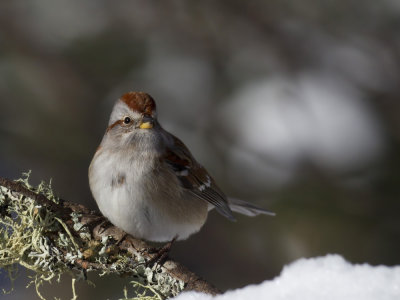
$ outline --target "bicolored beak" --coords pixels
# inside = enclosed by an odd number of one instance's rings
[[[139,128],[144,129],[150,129],[154,127],[154,120],[153,118],[148,116],[144,116],[139,126]]]

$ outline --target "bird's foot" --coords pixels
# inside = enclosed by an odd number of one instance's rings
[[[173,239],[161,247],[159,248],[152,248],[145,250],[150,254],[154,254],[152,258],[146,262],[146,266],[152,266],[155,264],[162,266],[165,263],[168,258],[169,253],[174,242],[176,241],[177,237],[174,237]]]

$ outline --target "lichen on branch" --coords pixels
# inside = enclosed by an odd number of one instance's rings
[[[29,173],[25,173],[22,179],[11,181],[0,177],[0,268],[8,270],[12,276],[15,272],[16,266],[20,265],[36,273],[31,282],[40,298],[44,299],[40,292],[39,287],[44,283],[55,279],[60,280],[62,274],[70,274],[73,279],[73,298],[76,298],[74,283],[77,279],[85,279],[87,272],[96,271],[102,276],[112,274],[132,276],[132,285],[136,290],[135,299],[165,299],[176,295],[183,290],[195,290],[212,294],[219,293],[216,289],[179,264],[169,260],[162,265],[158,264],[149,264],[155,256],[147,251],[150,246],[144,242],[133,238],[109,223],[101,216],[81,205],[59,199],[52,190],[51,185],[43,182],[35,188],[28,183]]]

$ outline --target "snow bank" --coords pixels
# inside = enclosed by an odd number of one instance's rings
[[[400,300],[400,266],[393,267],[381,266],[373,266],[366,264],[358,265],[354,265],[346,261],[339,255],[328,255],[324,257],[301,259],[287,266],[285,266],[279,277],[269,281],[268,280],[258,285],[252,285],[233,291],[229,291],[222,295],[214,297],[200,293],[190,292],[184,293],[173,299],[180,300],[209,300],[264,299],[273,300],[287,299],[294,300],[298,299],[313,300],[330,300],[337,299],[344,300],[348,299],[355,300],[359,299],[362,300]]]

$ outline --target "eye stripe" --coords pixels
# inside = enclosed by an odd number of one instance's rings
[[[123,123],[123,121],[122,120],[118,120],[112,124],[107,128],[106,132],[110,131],[112,129],[116,126],[118,125],[122,125]]]
[[[121,126],[126,125],[128,125],[132,123],[132,119],[129,117],[125,117],[121,120],[118,120],[116,121],[107,128],[106,132],[110,131],[110,130],[119,125]]]

